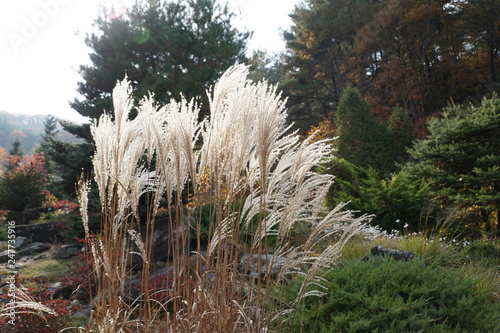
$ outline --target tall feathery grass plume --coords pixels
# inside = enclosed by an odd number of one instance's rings
[[[333,153],[329,141],[302,140],[287,124],[285,103],[275,87],[264,81],[255,83],[247,79],[248,66],[239,65],[229,68],[209,92],[210,116],[199,122],[199,106],[189,101],[171,102],[161,107],[157,106],[152,93],[137,104],[135,118],[129,117],[135,105],[131,97],[131,85],[125,77],[113,90],[114,114],[104,114],[91,128],[95,142],[94,173],[102,207],[100,233],[92,236],[88,227],[88,214],[82,211],[89,250],[97,283],[94,313],[88,330],[103,332],[137,331],[145,332],[161,328],[169,332],[260,332],[279,331],[293,304],[285,304],[277,299],[277,291],[292,276],[301,275],[305,277],[296,302],[307,296],[321,295],[321,274],[335,263],[343,245],[369,217],[355,218],[351,212],[341,211],[342,205],[330,212],[324,211],[323,202],[334,177],[316,173],[317,167]],[[164,223],[165,218],[172,236],[164,246],[171,277],[163,291],[169,298],[158,301],[149,284],[154,272],[154,263],[151,258],[156,223]],[[139,295],[131,301],[125,286],[131,278],[132,256],[141,257],[138,275],[142,281]],[[299,245],[290,240],[297,226],[309,229],[309,239]],[[81,179],[80,186],[81,207],[87,207],[89,183]],[[318,242],[330,241],[324,252],[318,253]],[[159,218],[159,208],[166,212],[166,217]]]

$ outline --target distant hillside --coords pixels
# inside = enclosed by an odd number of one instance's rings
[[[4,111],[0,111],[0,147],[7,151],[12,148],[12,144],[17,138],[21,141],[24,154],[31,154],[34,150],[39,142],[41,136],[44,132],[44,123],[48,115],[35,115],[35,116],[19,114],[12,114]],[[58,136],[60,140],[72,142],[77,142],[79,139],[66,132],[61,128],[59,128]]]

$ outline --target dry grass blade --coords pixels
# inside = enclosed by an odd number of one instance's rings
[[[3,308],[0,316],[10,317],[12,313],[10,312],[13,308],[15,311],[16,315],[25,314],[32,314],[36,315],[45,320],[45,314],[55,316],[59,315],[51,308],[34,300],[32,296],[18,287],[13,291],[13,297],[12,301],[10,301],[8,306]]]

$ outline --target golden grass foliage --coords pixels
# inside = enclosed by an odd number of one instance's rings
[[[162,107],[157,106],[152,95],[143,99],[136,108],[137,116],[132,120],[128,117],[134,107],[130,84],[126,79],[118,83],[113,92],[114,114],[103,115],[91,128],[95,142],[94,173],[102,205],[102,233],[93,237],[88,228],[87,204],[90,182],[80,181],[80,204],[95,275],[98,282],[95,306],[88,330],[98,332],[258,332],[280,331],[286,324],[281,323],[296,304],[286,304],[271,296],[288,277],[298,274],[306,276],[296,302],[307,295],[322,295],[320,272],[334,264],[342,247],[368,217],[357,218],[339,208],[326,213],[322,204],[333,179],[331,175],[318,174],[314,170],[332,151],[328,140],[303,140],[287,126],[285,104],[274,87],[265,82],[254,83],[247,79],[248,67],[239,65],[228,69],[210,91],[210,117],[198,122],[199,108],[191,101],[172,102]],[[162,305],[151,297],[148,283],[153,265],[149,261],[156,218],[161,201],[166,199],[171,229],[179,230],[164,247],[170,256],[174,279],[169,291],[174,296]],[[127,302],[126,282],[129,275],[130,245],[134,241],[143,260],[141,296],[133,302]],[[202,248],[200,239],[201,221],[197,208],[209,202],[213,207],[207,250]],[[259,265],[256,276],[248,277],[248,267],[241,267],[241,246],[247,254],[263,258],[271,252],[275,254],[269,265]],[[292,246],[289,241],[292,230],[298,223],[309,226],[309,237],[304,244]],[[198,238],[196,251],[188,254],[189,228],[178,228],[184,221],[192,221]],[[336,239],[319,255],[311,250],[326,237]],[[139,218],[139,200],[145,196],[147,204],[147,218]],[[193,199],[187,207],[182,200],[182,190],[188,191]],[[185,292],[186,279],[194,280],[196,286]],[[133,224],[142,226],[143,234],[131,229]],[[285,259],[278,267],[273,262],[279,256]],[[255,232],[242,234],[252,226],[256,226]]]

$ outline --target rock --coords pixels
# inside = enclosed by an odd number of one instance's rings
[[[168,219],[158,219],[155,224],[155,229],[152,236],[152,248],[150,261],[153,262],[166,261],[172,254],[172,247],[176,247],[174,251],[177,251],[181,256],[189,253],[190,228],[186,223],[176,222],[176,226],[171,229]],[[130,247],[132,252],[132,269],[136,271],[140,270],[143,263],[143,259],[138,253],[139,251],[136,244],[132,243]],[[145,229],[141,227],[141,235],[144,243]],[[183,245],[182,238],[183,234],[187,240]]]
[[[36,242],[38,243],[33,243],[21,250],[16,253],[16,256],[19,257],[30,255],[36,253],[44,252],[50,249],[52,247],[51,246],[45,243],[40,243]]]
[[[63,242],[64,238],[61,232],[69,228],[71,224],[76,223],[73,221],[67,220],[69,221],[53,222],[41,223],[37,224],[21,225],[16,225],[16,236],[21,237],[19,236],[25,237],[31,240],[31,242],[39,242],[46,243]]]
[[[32,243],[23,249],[19,251],[9,250],[4,251],[0,253],[0,263],[6,263],[10,259],[14,260],[18,260],[23,257],[37,253],[45,252],[51,248],[51,246],[47,244],[43,243]],[[39,257],[34,259],[41,259]]]
[[[163,261],[159,261],[155,263],[154,267],[157,268],[166,268],[166,263]]]
[[[91,312],[91,308],[87,306],[84,306],[80,304],[81,308],[81,309],[75,312],[73,312],[71,316],[74,318],[77,317],[90,317]],[[84,331],[84,328],[81,330]]]
[[[401,251],[399,250],[386,248],[380,245],[375,245],[377,246],[372,247],[370,252],[372,256],[392,257],[394,260],[399,261],[407,261],[413,259],[415,256],[415,254],[409,251]],[[364,261],[368,260],[368,256],[363,258]]]
[[[247,273],[253,277],[258,277],[259,271],[265,276],[269,274],[274,276],[278,275],[286,260],[287,259],[283,257],[270,254],[266,254],[260,255],[260,261],[259,259],[259,255],[256,254],[252,255],[246,254],[242,256],[240,263],[240,267],[242,271]],[[260,271],[259,268],[259,263],[261,266]]]
[[[38,260],[42,259],[47,258],[47,253],[42,253],[40,254],[39,254],[35,256],[32,257],[32,259],[36,261],[37,260]]]
[[[54,256],[54,259],[64,259],[77,255],[82,250],[82,246],[79,242],[74,244],[64,245],[60,247]]]
[[[29,243],[29,239],[25,237],[17,237],[15,240],[15,244],[14,244],[16,249],[20,249],[28,245]]]
[[[54,293],[53,298],[54,299],[64,299],[69,300],[73,292],[73,288],[69,286],[65,286],[60,288]]]
[[[62,283],[61,282],[57,282],[52,284],[48,287],[48,291],[55,292],[62,287]]]
[[[6,250],[1,252],[0,253],[0,263],[7,263],[10,259],[14,259],[16,258],[13,251],[10,251]]]
[[[75,295],[75,299],[76,299],[82,304],[89,304],[90,300],[90,295],[87,289],[81,285],[74,291]]]

